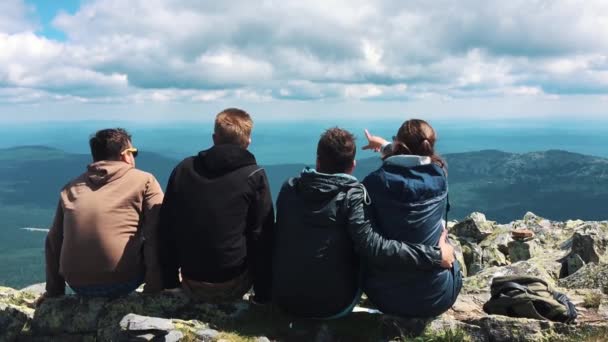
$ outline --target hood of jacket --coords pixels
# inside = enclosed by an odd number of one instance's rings
[[[328,200],[335,197],[338,193],[348,191],[348,189],[362,186],[354,176],[347,174],[328,174],[319,172],[311,168],[305,168],[301,173],[300,177],[291,180],[292,184],[291,184],[302,197],[308,200],[315,201],[319,201]]]
[[[221,176],[246,166],[256,165],[256,160],[253,154],[247,150],[237,145],[231,144],[222,144],[218,145],[215,145],[209,149],[199,152],[194,161],[195,169],[200,173],[212,178]]]
[[[101,186],[121,177],[130,170],[134,168],[133,166],[129,164],[122,161],[99,161],[88,165],[87,168],[86,177],[93,185]]]

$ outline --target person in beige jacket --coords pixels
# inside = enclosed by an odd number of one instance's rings
[[[148,173],[135,169],[135,159],[138,150],[131,145],[131,137],[124,129],[105,129],[97,132],[89,141],[94,162],[87,167],[87,171],[68,183],[62,190],[53,224],[47,236],[45,245],[46,267],[46,294],[41,298],[64,295],[66,281],[76,294],[88,297],[115,297],[128,294],[145,282],[144,292],[156,292],[161,290],[161,281],[158,263],[156,231],[158,212],[163,199],[163,193],[155,177]]]

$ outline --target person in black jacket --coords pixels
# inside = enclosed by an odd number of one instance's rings
[[[257,165],[254,155],[247,150],[251,140],[252,121],[248,113],[239,109],[229,108],[216,115],[212,147],[184,160],[175,167],[169,179],[160,213],[159,233],[160,237],[160,260],[164,289],[179,288],[181,274],[181,287],[193,298],[204,301],[223,301],[241,298],[253,285],[256,302],[270,301],[271,287],[272,231],[274,223],[274,215],[268,182],[265,172]]]
[[[291,178],[283,185],[277,200],[277,212],[273,264],[273,299],[277,306],[288,313],[310,318],[336,318],[348,314],[358,301],[361,294],[360,266],[359,262],[360,256],[377,268],[402,269],[404,273],[412,269],[432,270],[451,267],[454,257],[452,247],[444,243],[433,246],[410,244],[385,239],[373,231],[370,222],[364,214],[364,207],[370,203],[366,190],[351,174],[355,166],[356,149],[353,135],[347,131],[337,128],[326,130],[318,142],[316,170],[306,168],[299,177]]]

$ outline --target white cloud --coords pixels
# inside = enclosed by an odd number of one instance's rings
[[[0,2],[0,32],[10,33],[14,33],[33,30],[36,26],[27,18],[32,11],[32,8],[28,7],[22,0],[4,0]]]
[[[36,28],[27,18],[32,9],[19,0],[9,0],[0,5],[0,90],[17,92],[23,101],[48,100],[56,101],[190,103],[229,100],[263,102],[277,100],[412,101],[418,99],[453,99],[500,97],[553,98],[577,94],[607,94],[608,90],[608,3],[602,0],[569,1],[519,0],[499,2],[476,0],[453,1],[337,0],[315,2],[266,0],[262,1],[204,2],[192,0],[87,0],[75,14],[60,12],[52,24],[67,35],[67,41],[55,41],[33,32]]]

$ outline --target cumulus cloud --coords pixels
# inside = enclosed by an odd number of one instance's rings
[[[547,1],[543,0],[519,0],[496,2],[477,0],[452,1],[332,0],[321,2],[286,0],[207,2],[191,0],[93,0],[84,2],[79,10],[72,14],[60,12],[53,21],[55,28],[64,32],[68,39],[58,42],[36,33],[27,19],[29,8],[20,0],[9,0],[0,5],[0,85],[25,99],[48,97],[62,100],[99,101],[172,101],[203,102],[234,98],[256,101],[337,99],[371,101],[420,99],[425,97],[456,98],[501,96],[550,97],[572,94],[606,94],[608,90],[608,3],[602,0]]]

